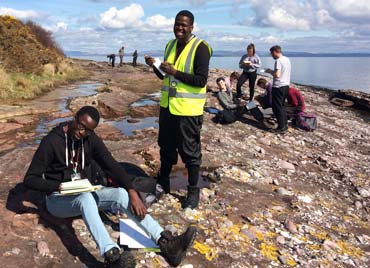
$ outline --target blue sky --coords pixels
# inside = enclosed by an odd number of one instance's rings
[[[142,50],[162,50],[167,41],[173,37],[172,28],[174,17],[179,10],[188,9],[194,13],[196,24],[196,34],[210,43],[215,50],[240,50],[245,48],[247,44],[251,42],[255,43],[258,51],[264,51],[273,45],[280,44],[285,50],[294,51],[317,52],[369,52],[370,42],[370,1],[362,0],[245,0],[192,0],[188,1],[166,0],[68,0],[64,1],[18,0],[0,0],[0,14],[10,14],[23,20],[31,19],[51,31],[62,48],[67,51],[72,50],[94,53],[114,53],[122,44],[130,51],[137,49]]]

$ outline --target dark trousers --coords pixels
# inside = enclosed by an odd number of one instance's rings
[[[250,92],[249,100],[253,100],[254,94],[255,83],[257,78],[257,72],[243,72],[239,79],[238,78],[237,89],[237,96],[238,98],[242,96],[244,94],[242,91],[242,87],[244,83],[248,80],[249,80],[249,84]]]
[[[282,129],[286,127],[287,127],[287,115],[284,104],[287,97],[288,93],[289,86],[285,86],[281,87],[273,87],[272,90],[272,106],[273,112],[277,120],[278,125],[278,129]]]
[[[192,186],[197,186],[199,175],[199,170],[202,158],[201,149],[201,137],[200,137],[203,120],[203,116],[177,116],[171,114],[168,108],[160,107],[159,126],[159,133],[158,142],[160,149],[161,166],[160,177],[169,177],[173,165],[177,164],[178,158],[178,153],[188,169],[189,179],[189,184]]]
[[[133,57],[133,66],[136,66],[137,64],[137,57]]]

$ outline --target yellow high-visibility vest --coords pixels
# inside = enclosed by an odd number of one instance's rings
[[[174,115],[185,116],[198,116],[203,114],[203,111],[206,100],[206,86],[202,87],[197,87],[186,84],[180,81],[173,76],[166,75],[163,81],[161,102],[160,100],[160,106],[165,108],[169,107],[170,113]],[[212,54],[212,49],[207,43],[197,37],[193,37],[186,45],[182,52],[180,54],[175,62],[176,54],[177,40],[175,39],[170,41],[167,45],[163,59],[173,65],[176,70],[194,75],[194,60],[197,48],[203,41],[208,47],[211,56]]]

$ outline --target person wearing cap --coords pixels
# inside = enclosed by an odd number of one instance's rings
[[[155,67],[154,70],[158,77],[163,80],[162,93],[160,104],[159,129],[159,134],[158,141],[160,149],[161,166],[157,177],[159,183],[164,189],[166,193],[170,193],[170,174],[173,166],[177,163],[179,153],[188,171],[188,190],[186,199],[182,204],[182,208],[196,208],[199,203],[199,198],[200,190],[198,186],[198,182],[202,158],[201,147],[201,131],[203,120],[203,111],[206,100],[206,88],[208,76],[210,58],[212,54],[212,49],[205,41],[195,36],[192,32],[194,28],[194,16],[190,11],[182,10],[176,16],[174,26],[175,39],[169,41],[165,49],[164,58],[164,62],[160,65],[160,69],[165,73],[164,77]],[[147,56],[145,58],[146,62],[149,66],[153,66],[155,62],[154,58]]]

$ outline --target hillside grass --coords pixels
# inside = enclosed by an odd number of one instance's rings
[[[0,16],[0,103],[8,103],[12,100],[25,99],[31,99],[39,95],[65,83],[82,79],[87,77],[89,74],[71,60],[66,58],[62,50],[53,38],[52,33],[46,30],[36,23],[29,21],[25,23],[11,16]]]
[[[25,99],[31,99],[41,94],[49,91],[58,86],[71,82],[83,79],[87,77],[90,74],[69,60],[63,60],[59,65],[51,64],[44,65],[44,70],[40,75],[19,73],[7,73],[4,69],[0,67],[0,102],[3,103],[16,100]]]

